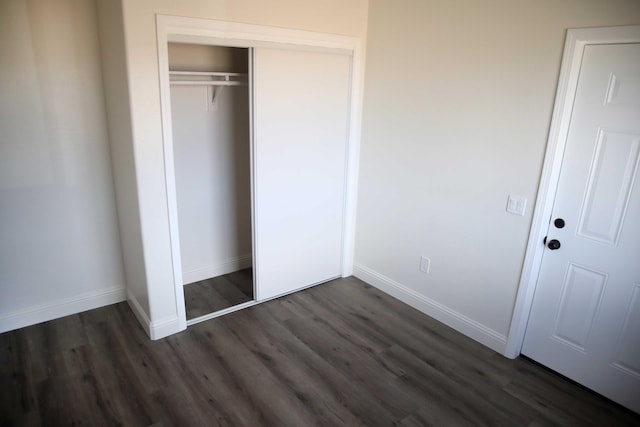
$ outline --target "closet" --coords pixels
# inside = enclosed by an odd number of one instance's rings
[[[182,275],[187,321],[255,300],[252,264],[250,130],[249,116],[249,49],[181,43],[169,43],[168,49],[174,164]]]
[[[178,328],[184,327],[346,275],[351,275],[357,146],[349,142],[358,140],[352,107],[359,96],[352,79],[359,74],[358,40],[348,37],[286,29],[181,17],[157,16],[158,56],[169,230]],[[212,294],[223,296],[214,303],[206,302]],[[160,320],[158,329],[165,328],[173,320]],[[165,335],[164,329],[155,336]]]

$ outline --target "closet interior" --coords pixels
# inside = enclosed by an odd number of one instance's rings
[[[250,130],[249,49],[181,43],[169,43],[168,50],[171,91],[171,113],[180,250],[187,321],[255,300],[255,293],[252,264],[251,175]]]

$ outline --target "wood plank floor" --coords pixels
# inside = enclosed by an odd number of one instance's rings
[[[184,286],[186,317],[188,319],[192,319],[253,300],[253,276],[252,269],[248,268],[224,275],[189,284]]]
[[[639,416],[562,378],[525,359],[509,360],[354,278],[335,281],[247,309],[192,326],[186,331],[158,341],[149,341],[125,302],[0,335],[0,424],[4,426],[55,425],[198,426],[360,426],[472,426],[625,426],[640,425]]]

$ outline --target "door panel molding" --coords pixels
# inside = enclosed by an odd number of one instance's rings
[[[561,293],[560,302],[556,315],[552,338],[579,351],[584,353],[586,344],[591,334],[593,323],[600,308],[608,276],[604,273],[571,263],[568,268]],[[585,311],[585,316],[581,316],[581,311]],[[585,306],[588,310],[582,310]]]
[[[599,129],[596,146],[591,165],[589,179],[580,214],[577,235],[589,239],[611,246],[616,247],[620,236],[634,184],[636,174],[640,161],[640,135],[636,134],[604,129]],[[606,169],[607,161],[612,163],[621,158],[627,160],[625,170],[619,170],[615,178],[620,182],[617,186],[620,190],[618,194],[609,194],[601,183],[603,169]],[[596,205],[604,205],[610,206],[606,216],[600,215],[592,215],[592,208]]]
[[[585,47],[594,44],[611,44],[640,43],[640,25],[632,26],[606,27],[567,30],[563,56],[546,150],[524,262],[511,323],[504,353],[505,357],[516,358],[521,352],[523,342],[542,261],[544,246],[543,242],[550,220],[561,168],[564,149],[566,144],[582,60]]]

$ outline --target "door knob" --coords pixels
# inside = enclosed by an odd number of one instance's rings
[[[561,246],[561,242],[555,239],[553,239],[549,241],[547,245],[550,250],[556,250],[560,248]]]

